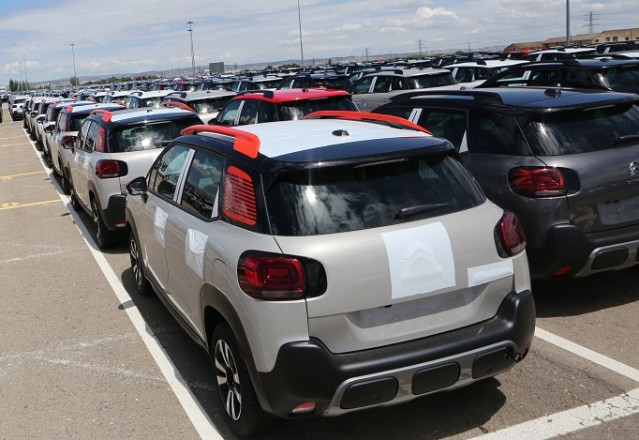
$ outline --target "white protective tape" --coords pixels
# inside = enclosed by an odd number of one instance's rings
[[[455,267],[451,244],[448,234],[442,223],[439,222],[423,226],[386,233],[381,235],[386,247],[390,270],[392,289],[391,295],[393,299],[428,293],[455,285]]]
[[[514,274],[513,261],[510,259],[499,262],[481,266],[472,267],[467,269],[468,275],[468,286],[472,287],[487,283],[511,276]]]
[[[156,207],[155,211],[154,222],[154,235],[159,244],[164,248],[165,246],[165,230],[168,214],[160,208]]]
[[[188,228],[185,244],[185,263],[201,278],[203,278],[204,256],[205,247],[208,240],[208,235],[196,230]]]

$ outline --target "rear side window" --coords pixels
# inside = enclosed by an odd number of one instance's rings
[[[470,208],[483,203],[484,197],[468,172],[457,160],[445,155],[435,155],[337,167],[328,167],[280,175],[266,194],[267,207],[273,233],[277,235],[298,236],[335,233],[368,229],[437,216]]]
[[[522,128],[530,147],[535,155],[544,156],[553,156],[584,153],[609,149],[623,143],[623,137],[639,135],[639,107],[624,105],[588,110],[564,112],[550,115],[541,115],[529,121]]]
[[[471,153],[501,154],[505,155],[528,156],[531,154],[517,122],[514,117],[503,114],[494,114],[486,113],[485,110],[476,110],[470,119],[470,127],[468,147]]]

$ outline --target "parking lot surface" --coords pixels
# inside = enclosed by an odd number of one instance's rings
[[[5,109],[4,121],[0,126],[0,292],[2,299],[0,354],[0,439],[91,438],[163,439],[234,438],[215,413],[212,399],[217,397],[208,355],[190,340],[155,296],[136,297],[125,242],[105,252],[98,251],[94,241],[95,229],[88,215],[74,212],[54,176],[45,167],[19,121],[11,122]],[[427,396],[403,405],[363,411],[340,417],[276,422],[267,439],[440,439],[515,439],[565,438],[570,439],[636,439],[639,422],[639,348],[635,342],[639,323],[639,272],[636,268],[582,279],[533,284],[538,316],[536,336],[531,353],[520,365],[506,373],[459,390]]]

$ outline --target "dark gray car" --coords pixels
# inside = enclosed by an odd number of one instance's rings
[[[504,208],[514,211],[521,220],[527,237],[531,276],[538,279],[585,276],[600,271],[629,267],[639,263],[639,114],[638,95],[611,92],[511,87],[479,90],[426,92],[399,97],[375,111],[405,117],[453,143],[489,198]]]

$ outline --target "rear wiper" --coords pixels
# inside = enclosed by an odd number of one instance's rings
[[[428,211],[434,210],[446,207],[448,206],[448,203],[432,203],[430,204],[424,204],[407,207],[401,209],[395,214],[394,219],[400,219]]]
[[[635,134],[631,134],[633,135],[627,135],[621,136],[615,140],[612,144],[612,146],[616,146],[622,144],[637,141],[639,141],[639,135]]]

